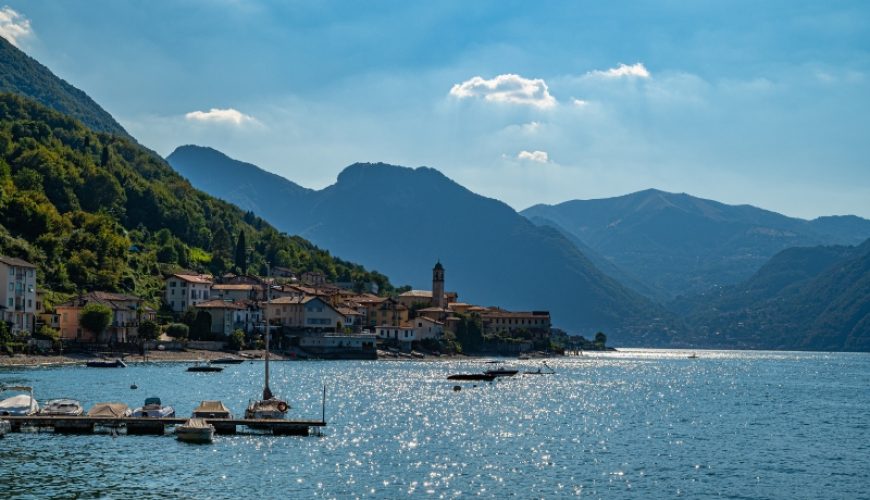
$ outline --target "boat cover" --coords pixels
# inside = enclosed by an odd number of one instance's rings
[[[207,423],[205,419],[201,418],[191,418],[181,427],[188,428],[207,428],[212,426]]]
[[[32,403],[32,399],[30,395],[23,394],[11,397],[4,400],[0,401],[0,409],[8,409],[25,408],[31,408]]]
[[[200,405],[194,410],[194,414],[203,413],[224,414],[229,414],[230,412],[228,408],[223,405],[221,401],[211,400],[205,400],[207,401],[202,401]]]
[[[96,403],[88,412],[88,416],[101,417],[123,417],[129,409],[128,404],[122,403],[108,402],[110,403]]]

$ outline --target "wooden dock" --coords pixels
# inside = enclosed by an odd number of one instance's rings
[[[18,432],[23,427],[50,428],[57,432],[76,433],[92,433],[96,427],[123,428],[129,429],[134,428],[138,430],[137,434],[163,434],[167,426],[184,424],[189,418],[131,417],[58,416],[33,415],[31,416],[4,416],[0,418],[10,422],[13,432]],[[248,419],[204,418],[208,422],[224,433],[235,433],[236,427],[242,426],[258,430],[270,431],[274,435],[291,435],[306,436],[310,434],[312,428],[326,427],[326,422],[321,420]]]

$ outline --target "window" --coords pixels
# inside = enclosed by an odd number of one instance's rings
[[[177,284],[175,281],[171,281],[170,283],[170,287],[173,288],[175,288]]]
[[[8,306],[11,307],[14,305],[13,298],[9,298],[8,301]]]
[[[14,283],[10,282],[9,285],[9,291],[13,291],[14,289]]]

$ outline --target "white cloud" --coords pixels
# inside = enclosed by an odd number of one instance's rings
[[[612,68],[603,71],[599,70],[592,71],[588,73],[589,75],[607,78],[639,78],[648,79],[652,76],[643,64],[638,62],[638,63],[632,65],[628,65],[620,63],[616,68]]]
[[[572,101],[573,105],[577,107],[582,107],[586,106],[590,103],[589,102],[585,100],[573,98]]]
[[[521,160],[525,160],[540,163],[549,163],[549,158],[548,153],[544,151],[529,151],[523,150],[518,153],[517,159]]]
[[[13,45],[18,46],[18,42],[19,38],[24,38],[30,36],[32,32],[30,20],[8,6],[0,7],[0,35],[7,39]]]
[[[550,108],[556,105],[556,100],[549,92],[546,82],[542,79],[527,79],[515,74],[503,74],[489,80],[476,76],[452,87],[449,94],[459,99],[477,97],[482,98],[487,101],[513,104],[528,105],[540,108]]]
[[[258,123],[256,119],[235,109],[231,108],[223,109],[213,108],[206,112],[202,111],[195,111],[187,113],[184,117],[189,121],[194,121],[208,123],[224,123],[239,126],[249,123]]]

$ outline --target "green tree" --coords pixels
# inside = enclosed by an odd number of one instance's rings
[[[197,312],[193,323],[190,328],[190,338],[196,340],[208,340],[211,336],[211,326],[212,320],[211,315],[207,312],[202,310]]]
[[[242,275],[247,274],[247,247],[245,231],[240,229],[236,244],[235,255],[235,266]]]
[[[236,329],[229,338],[228,343],[228,347],[233,350],[238,351],[243,349],[245,345],[245,336],[244,332],[240,329]]]
[[[600,332],[597,332],[594,339],[594,343],[596,344],[596,347],[600,349],[605,347],[606,343],[607,337],[604,333],[599,331]]]
[[[159,337],[159,326],[155,322],[148,320],[141,322],[138,328],[138,333],[141,338],[145,340],[157,340]]]
[[[81,327],[93,333],[98,337],[104,332],[111,322],[112,318],[112,310],[108,307],[104,305],[95,303],[89,303],[83,307],[79,315],[79,323]]]
[[[168,326],[166,330],[166,334],[171,337],[177,339],[184,339],[188,338],[189,334],[189,327],[182,323],[173,323]]]

